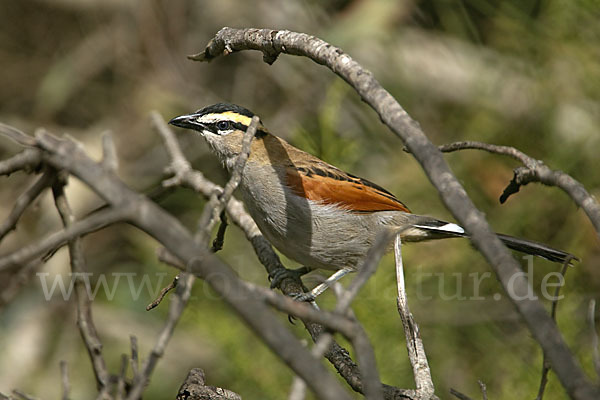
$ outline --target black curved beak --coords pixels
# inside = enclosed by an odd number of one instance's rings
[[[201,124],[197,122],[196,114],[191,114],[189,115],[184,115],[173,118],[168,123],[175,126],[183,128],[196,130],[201,132],[206,127]]]

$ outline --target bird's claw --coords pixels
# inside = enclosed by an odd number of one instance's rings
[[[293,270],[285,268],[279,268],[275,269],[269,277],[271,279],[270,288],[273,289],[278,288],[283,280],[289,278],[295,280],[299,280],[301,284],[300,278],[304,275],[311,271],[306,267],[303,267]]]

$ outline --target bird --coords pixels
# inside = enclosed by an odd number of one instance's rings
[[[266,239],[285,256],[304,266],[294,271],[299,276],[316,269],[335,271],[325,282],[299,297],[302,301],[312,301],[329,286],[343,276],[359,269],[380,232],[391,229],[398,229],[402,243],[469,236],[461,226],[426,215],[415,214],[391,192],[368,180],[346,172],[296,147],[268,131],[260,119],[238,187],[247,210]],[[195,131],[203,137],[225,168],[231,172],[242,149],[242,138],[255,114],[242,106],[226,103],[216,103],[189,114],[178,116],[170,120],[170,125]],[[576,257],[571,254],[534,241],[497,233],[500,240],[511,249],[561,263],[570,263]]]

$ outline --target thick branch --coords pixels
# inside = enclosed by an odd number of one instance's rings
[[[29,171],[37,168],[41,160],[41,155],[38,149],[27,149],[6,160],[0,161],[0,175],[9,175],[17,171],[24,170]],[[10,137],[12,137],[6,134],[7,125],[1,124],[0,122],[0,134]]]
[[[163,355],[167,345],[173,334],[174,329],[190,299],[192,287],[196,276],[187,272],[187,267],[185,273],[183,273],[177,286],[177,291],[170,304],[167,320],[148,359],[144,364],[141,375],[135,378],[134,384],[127,399],[135,400],[140,397],[158,361]],[[220,197],[210,201],[203,211],[198,231],[194,239],[200,247],[207,247],[212,228],[218,219],[241,179],[241,174],[250,153],[250,144],[255,134],[258,123],[258,117],[254,117],[244,136],[242,144],[242,150],[236,161],[232,176]]]
[[[444,160],[440,152],[427,138],[420,127],[370,73],[340,49],[312,36],[300,33],[263,29],[243,29],[223,28],[214,37],[203,52],[190,58],[201,61],[206,61],[236,51],[255,49],[262,51],[266,62],[273,63],[280,53],[305,56],[320,64],[325,65],[350,84],[369,105],[377,112],[381,119],[405,144],[421,165],[448,208],[469,234],[473,243],[489,262],[507,293],[511,289],[517,296],[509,296],[534,337],[547,354],[555,372],[571,397],[578,399],[594,399],[600,397],[600,391],[591,384],[569,350],[556,326],[539,301],[520,295],[528,292],[529,284],[526,278],[519,274],[521,267],[491,230],[484,216],[474,205]]]
[[[169,170],[175,176],[166,181],[168,185],[176,185],[181,184],[189,187],[206,198],[210,198],[214,192],[222,193],[224,189],[205,178],[201,172],[192,170],[190,164],[185,158],[174,135],[161,116],[153,112],[152,119],[157,132],[162,136],[171,159]],[[245,210],[243,204],[232,197],[227,204],[226,211],[230,218],[243,232],[252,245],[261,263],[271,277],[276,270],[284,268],[270,244],[262,235],[254,221]],[[353,389],[359,392],[363,393],[363,384],[359,370],[345,349],[333,341],[325,356]],[[341,307],[345,309],[374,270],[380,257],[380,247],[374,247],[367,258],[365,266],[355,279],[347,293],[347,298],[341,302]],[[303,290],[301,281],[285,277],[280,283],[279,288],[285,295],[293,295],[299,293]],[[414,391],[401,389],[382,384],[385,399],[404,398],[413,398]],[[323,327],[317,323],[303,320],[304,324],[315,343],[323,331]],[[173,260],[172,255],[160,254],[165,259],[169,258],[171,265],[178,266],[178,260]],[[359,338],[358,345],[362,346],[364,342]],[[369,361],[364,362],[360,364],[370,366]],[[369,374],[377,370],[371,369]],[[296,315],[291,310],[289,314]],[[368,352],[367,347],[362,348]]]
[[[103,221],[103,226],[115,220],[106,221],[105,217],[115,209],[123,213],[118,216],[147,233],[161,243],[174,255],[185,262],[189,271],[205,280],[240,316],[248,325],[286,364],[306,381],[318,397],[326,399],[350,399],[349,395],[336,380],[317,360],[313,359],[291,332],[285,327],[273,312],[250,292],[229,267],[211,254],[208,248],[199,247],[190,234],[177,220],[152,202],[130,189],[104,168],[90,159],[76,144],[69,140],[62,140],[46,133],[40,133],[36,139],[37,146],[44,150],[42,159],[57,170],[64,169],[78,178],[100,195],[112,208],[100,211],[83,220],[76,222],[63,231],[56,233],[32,246],[0,260],[0,269],[18,260],[29,261],[45,249],[53,248],[77,236],[81,236],[86,230],[100,227],[98,222]]]

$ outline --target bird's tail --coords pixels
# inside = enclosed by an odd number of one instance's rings
[[[557,263],[565,263],[573,260],[578,261],[580,260],[572,254],[564,251],[552,248],[545,244],[530,240],[497,233],[498,238],[509,248],[527,254],[538,256]],[[417,222],[412,226],[422,232],[424,236],[421,240],[457,237],[468,237],[463,228],[456,224],[438,220],[430,218]]]

